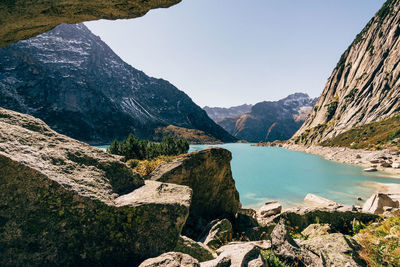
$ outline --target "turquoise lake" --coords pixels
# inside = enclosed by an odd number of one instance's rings
[[[248,144],[226,144],[217,146],[227,149],[232,152],[232,160],[231,165],[233,174],[243,207],[258,208],[265,202],[271,200],[278,200],[286,207],[290,207],[302,202],[307,193],[312,193],[346,204],[358,204],[357,197],[367,198],[374,192],[374,188],[370,186],[370,182],[391,183],[400,183],[400,179],[379,177],[379,173],[372,174],[364,173],[361,167],[337,163],[326,160],[318,156],[274,147],[255,147]],[[190,152],[206,148],[210,145],[191,145]]]

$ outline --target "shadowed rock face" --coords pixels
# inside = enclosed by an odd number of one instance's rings
[[[229,151],[221,148],[210,148],[198,152],[194,152],[183,158],[173,162],[161,165],[154,171],[150,175],[149,179],[156,181],[184,185],[189,186],[193,191],[192,203],[190,209],[190,214],[184,230],[184,234],[192,238],[197,239],[208,223],[212,220],[218,218],[233,218],[236,214],[241,205],[231,170],[230,163],[232,156]]]
[[[6,110],[0,108],[0,266],[21,266],[32,265],[36,266],[95,265],[125,266],[129,264],[135,266],[145,259],[174,249],[189,213],[191,191],[189,187],[152,181],[144,181],[132,172],[114,156],[103,151],[54,132],[43,122],[30,116]]]
[[[65,23],[72,24],[85,21],[103,19],[111,19],[109,20],[135,18],[145,15],[149,10],[157,8],[167,8],[182,1],[180,0],[145,0],[147,1],[133,0],[128,1],[122,0],[113,1],[109,0],[93,0],[89,1],[81,0],[64,0],[60,1],[52,0],[48,1],[40,0],[35,1],[17,0],[4,0],[0,2],[0,47],[2,47],[21,40],[27,39],[50,30],[60,24]]]
[[[379,12],[375,15],[342,56],[327,83],[311,114],[293,138],[295,142],[304,144],[317,143],[334,137],[355,127],[374,121],[386,119],[400,112],[400,92],[399,88],[400,68],[400,0],[388,0]]]

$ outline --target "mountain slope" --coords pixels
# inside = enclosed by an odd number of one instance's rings
[[[399,39],[400,33],[400,0],[389,0],[384,5],[370,21],[345,52],[333,72],[312,112],[303,125],[293,138],[296,143],[315,144],[330,139],[355,127],[375,121],[386,119],[400,112],[400,79],[400,43]]]
[[[205,106],[203,109],[207,112],[208,116],[216,122],[217,122],[225,118],[231,117],[235,117],[243,114],[249,112],[251,108],[254,105],[243,104],[243,105],[231,107],[230,108],[212,107]]]
[[[286,140],[292,137],[292,136],[300,127],[311,110],[316,99],[312,99],[306,94],[300,93],[296,93],[278,101],[266,101],[258,103],[252,107],[249,112],[239,116],[231,118],[226,118],[217,122],[221,126],[236,138],[255,142],[264,141]]]
[[[55,130],[79,140],[91,143],[107,143],[116,138],[124,138],[131,132],[142,138],[151,138],[156,128],[171,125],[203,131],[217,139],[224,141],[234,140],[231,136],[209,118],[204,110],[199,107],[184,93],[165,80],[152,78],[132,67],[123,61],[98,37],[93,34],[82,24],[71,25],[63,24],[51,31],[33,38],[0,49],[0,106],[20,112],[30,114],[43,120]]]

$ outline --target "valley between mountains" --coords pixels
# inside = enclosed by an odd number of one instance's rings
[[[125,62],[103,41],[89,30],[83,22],[96,19],[126,19],[144,16],[149,10],[179,5],[179,0],[151,1],[29,1],[11,0],[0,3],[0,223],[0,266],[138,266],[142,267],[301,266],[400,266],[400,180],[383,177],[400,178],[400,0],[387,0],[343,54],[318,99],[300,91],[275,102],[262,99],[255,103],[231,107],[200,107],[185,93],[165,79],[151,77]],[[291,208],[271,197],[285,189],[294,194],[308,190]],[[243,184],[258,191],[272,188],[270,195],[242,194]],[[363,169],[337,164],[335,177],[327,175],[332,165],[330,161],[361,166]],[[256,208],[243,205],[245,197],[262,202]],[[309,158],[305,153],[320,155],[329,161],[317,157]],[[262,171],[245,167],[256,163]],[[291,177],[285,179],[282,168]],[[346,194],[346,203],[339,201]],[[369,191],[362,191],[367,183]],[[358,192],[370,192],[361,196]]]

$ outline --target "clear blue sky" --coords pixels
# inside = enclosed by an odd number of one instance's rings
[[[181,3],[168,9],[152,10],[145,17],[129,20],[86,22],[87,26],[98,35],[127,63],[151,76],[166,79],[185,92],[200,106],[230,106],[263,101],[280,99],[294,92],[305,92],[312,96],[319,96],[323,89],[326,81],[343,52],[385,1],[381,0],[190,0],[183,0]]]

